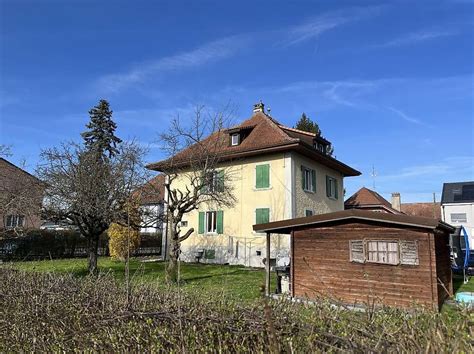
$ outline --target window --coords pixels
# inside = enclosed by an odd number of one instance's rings
[[[232,134],[231,137],[231,145],[234,146],[239,145],[240,143],[240,135],[238,134]]]
[[[332,199],[338,199],[338,184],[336,179],[332,177],[328,176],[326,176],[326,187],[327,197],[328,197]]]
[[[304,191],[313,192],[317,191],[316,190],[316,171],[312,169],[302,166],[302,187]]]
[[[255,214],[256,212],[256,216],[255,223],[258,224],[268,223],[269,222],[270,210],[269,208],[257,208]]]
[[[6,218],[6,228],[12,228],[23,227],[24,225],[24,216],[22,215],[8,215]]]
[[[305,215],[306,217],[311,216],[313,215],[313,211],[310,209],[305,209]]]
[[[466,213],[452,213],[450,214],[451,220],[451,222],[467,222],[467,217]]]
[[[205,181],[206,180],[204,188],[204,193],[210,193],[223,192],[224,188],[224,172],[225,171],[222,170],[218,171],[212,171],[207,173]]]
[[[223,234],[223,211],[208,211],[206,212],[199,212],[199,223],[198,234]]]
[[[256,189],[267,188],[271,187],[270,186],[270,167],[269,163],[264,165],[257,165],[256,168]]]
[[[381,263],[388,264],[399,264],[398,241],[367,241],[367,262]]]

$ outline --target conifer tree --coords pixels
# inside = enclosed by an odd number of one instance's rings
[[[90,121],[86,126],[87,130],[81,134],[85,142],[85,146],[89,150],[105,156],[107,152],[109,157],[111,157],[118,153],[117,144],[119,144],[123,141],[114,134],[117,127],[116,123],[112,119],[112,112],[110,109],[109,103],[105,100],[101,99],[98,105],[94,107],[89,111]]]
[[[321,133],[320,129],[317,123],[312,121],[311,119],[307,117],[307,115],[303,112],[301,117],[294,128],[305,131],[313,133],[319,136]]]

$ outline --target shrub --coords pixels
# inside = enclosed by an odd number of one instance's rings
[[[473,313],[464,308],[453,315],[435,313],[422,310],[410,312],[389,308],[367,313],[353,312],[324,303],[311,305],[297,304],[287,301],[271,301],[262,299],[249,304],[238,304],[221,295],[201,292],[176,291],[175,287],[164,289],[148,284],[134,284],[128,298],[126,287],[108,275],[79,278],[67,275],[27,273],[0,267],[0,282],[2,289],[0,296],[0,329],[0,352],[96,352],[340,352],[472,352],[474,329],[470,320]]]
[[[110,256],[123,261],[127,258],[128,252],[132,255],[135,250],[139,247],[140,243],[140,235],[138,229],[124,226],[114,223],[109,227],[107,232],[109,237],[109,246]]]

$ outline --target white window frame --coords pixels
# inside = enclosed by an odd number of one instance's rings
[[[204,225],[205,227],[205,234],[217,234],[217,211],[211,210],[213,211],[206,211],[204,215],[205,219]],[[211,231],[208,224],[208,214],[211,214],[211,224],[214,224],[214,229],[212,232],[212,228],[211,226]]]
[[[337,179],[333,177],[329,176],[328,175],[329,189],[329,193],[330,191],[328,198],[336,200],[337,198],[338,200],[336,193],[336,187]]]
[[[316,171],[313,169],[311,169],[303,166],[302,170],[304,183],[303,189],[305,192],[309,192],[313,193],[316,191],[312,188],[314,187],[312,183],[312,176],[313,172],[315,175]],[[308,187],[309,185],[309,189]]]
[[[240,134],[236,133],[231,135],[231,146],[236,146],[240,144]]]
[[[392,265],[398,265],[400,262],[400,258],[399,241],[389,240],[372,240],[366,240],[366,263],[374,263]],[[389,262],[390,254],[395,252],[389,250],[389,244],[396,244],[396,257],[395,261]],[[370,249],[370,245],[375,243],[376,247],[375,251]],[[386,245],[385,250],[379,248],[380,244],[381,245],[385,243]],[[371,254],[375,252],[376,256],[376,259],[371,259]],[[384,252],[386,256],[386,259],[381,259],[381,254],[383,258]]]

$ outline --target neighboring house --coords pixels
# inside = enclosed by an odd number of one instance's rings
[[[163,229],[164,195],[165,195],[165,174],[160,174],[149,181],[134,193],[138,200],[142,211],[143,218],[142,222],[143,226],[140,230],[141,233],[161,233]]]
[[[291,297],[317,299],[324,297],[350,305],[359,304],[369,306],[385,304],[390,306],[407,307],[422,305],[439,310],[444,301],[453,292],[449,240],[449,236],[455,228],[437,219],[353,209],[331,213],[253,226],[255,231],[267,233],[267,240],[283,233],[291,235],[290,290]],[[266,288],[270,286],[270,270],[268,266]]]
[[[404,214],[412,216],[429,217],[437,219],[442,221],[441,212],[441,204],[438,202],[420,202],[418,203],[401,203],[401,210]]]
[[[219,152],[221,162],[217,170],[222,169],[230,170],[231,182],[237,202],[235,206],[219,210],[211,205],[201,205],[199,210],[185,215],[181,227],[183,234],[192,226],[195,231],[182,245],[182,259],[194,262],[196,254],[202,252],[205,262],[240,264],[248,266],[261,267],[266,256],[265,243],[265,234],[253,231],[252,225],[271,221],[343,210],[344,177],[360,175],[360,172],[328,155],[326,151],[330,143],[320,136],[284,126],[264,112],[263,104],[257,104],[252,117],[231,129],[214,134],[206,139],[212,144],[212,139],[225,139],[228,143]],[[288,236],[275,237],[271,249],[270,259],[288,257],[290,245]],[[185,188],[185,171],[183,177],[173,181],[172,188]],[[147,166],[151,169],[161,171],[166,164],[166,160]],[[179,154],[185,160],[190,147]]]
[[[46,186],[39,179],[3,158],[0,158],[0,229],[5,230],[10,230],[21,231],[29,229],[39,228],[41,224],[41,219],[40,215],[44,190]]]
[[[387,213],[394,214],[403,214],[400,210],[400,193],[392,193],[392,204],[390,203],[378,193],[365,187],[363,187],[355,193],[344,202],[344,209],[358,209],[370,211]]]
[[[469,236],[470,249],[474,249],[474,181],[469,182],[447,183],[443,183],[443,188],[441,202],[441,212],[443,221],[457,227],[460,226],[464,226]]]

